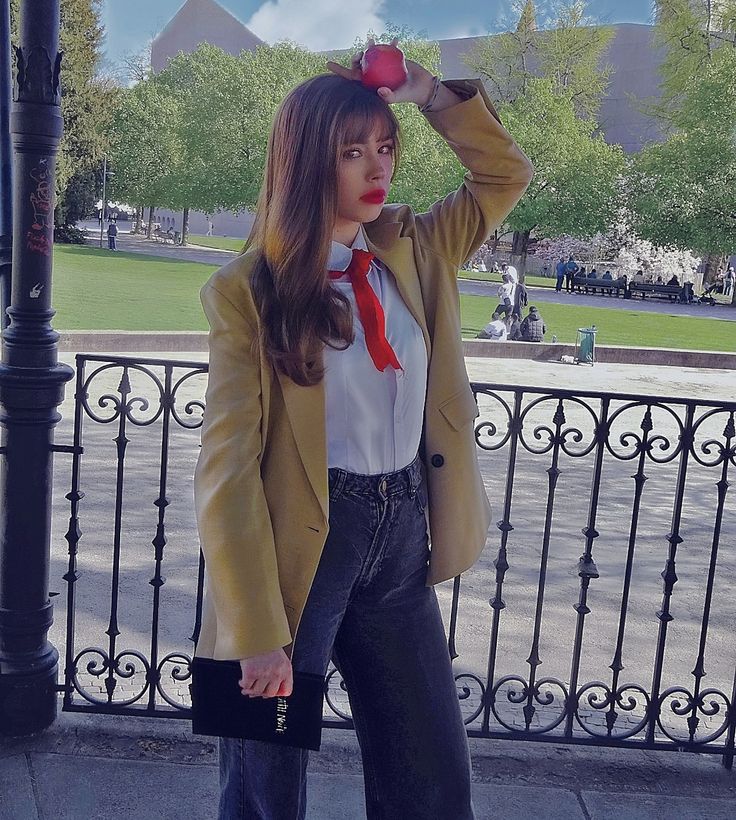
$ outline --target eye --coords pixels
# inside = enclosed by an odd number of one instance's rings
[[[381,153],[388,154],[392,154],[395,150],[395,145],[391,143],[382,146],[379,150]]]
[[[350,148],[343,152],[343,159],[349,159],[356,158],[360,156],[360,150],[357,148]]]

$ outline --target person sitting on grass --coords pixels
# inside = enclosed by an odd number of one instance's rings
[[[494,312],[492,316],[492,320],[478,333],[476,338],[485,339],[499,342],[507,340],[507,327],[499,312]]]
[[[505,322],[507,333],[507,339],[511,341],[522,341],[521,328],[521,315],[517,312],[513,312],[510,316],[506,317]]]
[[[528,314],[521,323],[520,329],[522,340],[529,342],[542,342],[546,331],[546,326],[536,306],[530,306]]]

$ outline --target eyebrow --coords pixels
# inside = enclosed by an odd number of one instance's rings
[[[395,137],[389,134],[378,139],[377,142],[385,142],[390,141],[395,142]],[[367,145],[367,142],[362,142],[358,139],[354,140],[356,141],[345,143],[345,145]]]

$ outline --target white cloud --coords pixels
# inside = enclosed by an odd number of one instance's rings
[[[349,48],[356,38],[364,38],[369,29],[379,33],[385,29],[385,22],[381,15],[385,0],[355,0],[349,3],[344,0],[269,0],[257,10],[246,24],[257,36],[269,43],[288,39],[315,51]]]

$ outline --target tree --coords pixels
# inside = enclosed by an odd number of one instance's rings
[[[624,156],[619,145],[607,145],[600,135],[595,135],[596,123],[592,120],[581,120],[576,115],[571,93],[564,95],[560,93],[552,80],[534,78],[529,81],[526,94],[513,102],[502,105],[499,112],[507,128],[534,166],[535,175],[526,193],[507,219],[508,225],[516,234],[512,253],[520,258],[520,268],[525,266],[528,241],[532,231],[544,236],[567,234],[585,238],[604,230],[615,218],[619,204],[618,183],[624,168]]]
[[[690,88],[697,82],[711,62],[720,45],[736,47],[736,0],[657,0],[655,7],[656,14],[655,43],[664,49],[664,57],[660,67],[660,100],[651,104],[647,110],[665,122],[672,124],[672,116],[680,107]]]
[[[540,23],[531,0],[521,3],[517,0],[512,7],[519,18],[514,30],[482,40],[465,61],[483,76],[497,99],[506,125],[535,165],[537,177],[506,222],[514,231],[511,255],[518,257],[523,271],[531,231],[574,234],[583,238],[604,227],[601,221],[610,217],[615,199],[615,180],[622,167],[621,151],[592,136],[597,130],[595,116],[610,76],[610,68],[600,63],[614,33],[611,28],[591,25],[583,0],[574,0],[558,7],[554,15],[545,15]]]
[[[561,7],[552,27],[538,38],[539,75],[552,79],[558,91],[569,94],[579,116],[587,118],[596,116],[609,83],[612,67],[601,63],[615,33],[610,26],[597,25],[587,14],[587,2],[583,0],[574,0],[568,4]]]
[[[177,55],[156,78],[158,88],[176,101],[180,111],[178,137],[181,155],[177,164],[177,175],[170,177],[170,206],[184,211],[182,242],[186,242],[189,208],[209,213],[222,209],[239,210],[255,206],[264,171],[269,129],[277,105],[290,88],[320,70],[325,62],[319,56],[293,44],[281,43],[274,46],[259,46],[255,52],[244,52],[237,58],[214,46],[202,44],[193,53]]]
[[[642,236],[659,244],[671,244],[683,249],[691,248],[708,255],[706,281],[711,280],[722,257],[736,248],[736,144],[733,137],[733,124],[736,120],[736,48],[719,48],[701,68],[701,75],[683,90],[679,108],[672,112],[671,121],[674,133],[663,143],[647,147],[633,160],[630,176],[630,198],[634,227]]]
[[[500,102],[510,102],[526,92],[527,82],[531,79],[538,64],[537,49],[539,41],[537,21],[532,0],[527,0],[522,6],[519,0],[514,0],[511,5],[512,12],[517,14],[518,22],[515,26],[511,23],[509,31],[479,39],[471,51],[464,58],[465,63],[484,80],[494,99]]]
[[[110,196],[140,206],[177,207],[175,183],[180,175],[180,165],[183,159],[179,137],[180,109],[175,99],[152,79],[136,85],[133,89],[119,90],[119,103],[112,120],[110,132],[110,165],[114,172],[110,186]],[[151,230],[151,221],[149,217],[149,237]]]
[[[556,7],[555,14],[544,16],[540,25],[532,0],[515,0],[511,7],[518,16],[518,22],[513,31],[482,38],[465,59],[466,63],[481,75],[489,87],[494,98],[501,102],[511,102],[525,94],[530,78],[543,77],[551,80],[556,90],[571,97],[579,117],[590,117],[595,115],[608,85],[611,70],[610,66],[602,65],[603,58],[613,36],[613,28],[595,24],[587,14],[587,3],[582,0],[572,0]]]

